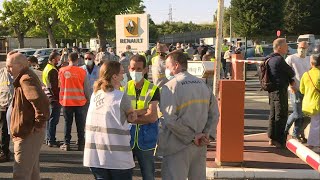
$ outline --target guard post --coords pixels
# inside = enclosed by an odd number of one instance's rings
[[[245,82],[242,80],[221,80],[219,90],[219,99],[220,99],[219,103],[220,117],[217,129],[216,152],[216,156],[215,160],[218,166],[240,166],[243,162],[244,138],[244,106],[245,86]]]
[[[243,55],[241,54],[232,54],[232,79],[235,80],[244,80],[244,67],[245,63],[243,62],[236,61],[239,60],[243,60]]]

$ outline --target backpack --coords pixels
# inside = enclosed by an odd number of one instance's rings
[[[260,68],[259,79],[261,87],[261,90],[268,91],[272,91],[274,88],[274,84],[270,79],[270,70],[269,70],[270,68],[268,64],[269,61],[271,57],[270,57],[268,58],[264,61],[264,62],[260,64]]]

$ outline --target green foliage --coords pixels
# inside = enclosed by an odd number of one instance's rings
[[[9,1],[5,0],[3,3],[3,10],[1,11],[1,15],[0,19],[2,23],[3,26],[7,28],[12,30],[16,36],[23,35],[30,29],[33,25],[29,18],[25,16],[24,15],[23,13],[28,5],[26,0],[13,0]]]
[[[164,35],[176,33],[180,33],[196,31],[212,29],[216,27],[212,24],[203,24],[201,25],[195,24],[191,22],[187,23],[181,22],[171,22],[171,23],[167,21],[159,25],[156,25],[158,34],[160,35]]]
[[[281,1],[277,0],[231,0],[231,10],[232,24],[236,33],[241,36],[246,37],[255,37],[265,35],[273,35],[277,30],[282,29],[283,23],[282,18],[283,20],[283,9]]]
[[[107,0],[109,1],[101,0],[49,0],[57,10],[59,19],[67,25],[71,32],[80,27],[83,21],[88,21],[94,23],[95,31],[100,41],[100,46],[105,48],[107,34],[106,29],[108,29],[115,26],[115,15],[128,12],[130,8],[136,5],[140,5],[141,0]]]
[[[305,34],[307,33],[320,34],[320,29],[318,26],[320,23],[320,10],[319,12],[320,5],[320,1],[318,0],[306,0],[302,1],[292,0],[286,0],[286,2],[284,5],[284,22],[285,30],[290,34]]]

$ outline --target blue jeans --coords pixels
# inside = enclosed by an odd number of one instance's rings
[[[57,103],[56,101],[54,102],[52,102],[50,106],[51,112],[49,120],[47,123],[47,129],[46,133],[47,139],[48,142],[52,143],[56,142],[56,127],[59,122],[60,114],[61,110],[61,106],[58,101]]]
[[[133,172],[133,170],[131,169],[106,169],[100,168],[90,167],[90,169],[94,176],[96,180],[132,180]]]
[[[304,116],[302,110],[302,105],[303,95],[299,92],[301,91],[297,91],[295,94],[291,93],[290,94],[290,99],[293,107],[293,111],[291,115],[289,116],[286,124],[285,133],[287,133],[291,127],[294,122],[295,124],[295,126],[293,131],[293,135],[294,137],[298,137],[300,134],[301,129],[303,124],[303,118]]]
[[[75,116],[75,120],[77,129],[78,141],[79,144],[84,144],[84,135],[85,119],[83,111],[83,106],[66,106],[68,107],[63,107],[63,113],[65,120],[65,126],[64,130],[65,138],[64,143],[66,144],[70,144],[71,138],[72,138],[71,133],[72,126],[74,114]]]
[[[133,152],[133,156],[137,158],[141,171],[141,172],[143,179],[144,180],[154,180],[155,174],[154,156],[154,150],[144,151],[140,150],[136,145],[132,151]]]

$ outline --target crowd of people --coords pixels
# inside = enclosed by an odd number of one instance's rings
[[[288,51],[288,46],[285,38],[278,38],[273,43],[274,54],[273,53],[267,57],[270,75],[270,81],[273,85],[268,93],[269,97],[270,112],[269,121],[268,135],[270,139],[269,144],[277,147],[284,148],[286,142],[289,130],[293,123],[295,124],[292,136],[295,139],[303,143],[307,142],[310,148],[315,152],[320,153],[320,70],[320,59],[319,54],[314,54],[310,56],[307,53],[308,47],[308,43],[305,41],[300,42],[298,45],[297,53],[284,58]],[[309,135],[307,140],[304,135],[303,129],[304,119],[311,118]],[[288,91],[289,93],[293,111],[288,117]]]
[[[134,54],[129,44],[119,58],[110,48],[106,51],[100,48],[97,53],[87,52],[81,55],[76,50],[70,53],[64,49],[61,53],[54,51],[50,54],[48,63],[43,70],[39,72],[36,57],[27,57],[17,52],[8,53],[5,67],[0,70],[1,143],[0,162],[10,161],[11,153],[9,149],[10,135],[14,145],[14,158],[13,179],[40,179],[39,160],[40,150],[44,139],[47,146],[53,148],[59,148],[63,151],[70,151],[72,123],[75,119],[77,134],[77,150],[84,151],[83,165],[89,168],[96,179],[133,179],[134,158],[138,161],[143,179],[150,180],[155,179],[155,156],[162,157],[162,167],[161,171],[163,179],[206,179],[206,150],[211,138],[214,138],[219,115],[217,100],[210,89],[203,81],[187,72],[188,60],[214,61],[214,56],[207,46],[193,47],[190,43],[186,47],[178,42],[174,48],[158,42],[155,47],[145,53]],[[307,141],[302,132],[303,121],[307,115],[312,119],[307,143],[316,153],[320,149],[320,55],[308,56],[306,52],[308,45],[305,41],[298,44],[298,53],[291,55],[284,59],[288,47],[285,39],[279,38],[273,42],[274,53],[268,56],[269,61],[270,79],[275,88],[269,91],[270,112],[268,134],[271,146],[284,147],[290,127],[295,124],[293,138],[303,142]],[[231,53],[242,54],[243,50],[240,43],[235,47],[224,42],[222,49],[225,64],[221,67],[227,79],[231,76]],[[64,119],[64,138],[62,143],[56,139],[56,129],[62,112]],[[293,107],[293,112],[288,118],[288,90]],[[256,54],[262,56],[263,50],[256,42]],[[149,66],[153,76],[148,77]]]
[[[214,136],[219,114],[217,100],[205,83],[187,72],[188,59],[185,53],[178,49],[168,53],[168,47],[159,43],[152,58],[148,62],[145,54],[133,54],[127,45],[127,52],[123,53],[120,59],[111,58],[101,51],[96,54],[87,51],[82,57],[76,52],[67,53],[54,51],[50,54],[48,63],[42,71],[37,70],[38,66],[33,56],[28,58],[17,52],[10,52],[7,56],[6,66],[0,70],[0,77],[3,82],[7,82],[1,86],[1,128],[8,131],[2,131],[2,138],[4,146],[1,146],[1,162],[10,161],[11,153],[9,149],[10,135],[14,146],[14,156],[13,179],[40,179],[39,158],[40,150],[44,140],[47,146],[51,148],[59,148],[63,151],[70,151],[72,122],[75,120],[77,132],[77,151],[84,151],[83,165],[89,168],[96,179],[133,179],[134,158],[138,161],[143,179],[147,180],[155,179],[155,156],[162,156],[162,178],[167,179],[206,179],[206,151],[210,136]],[[64,118],[64,138],[62,143],[56,139],[56,129],[59,122],[61,111]],[[152,81],[148,81],[149,62],[152,62]],[[172,171],[173,167],[178,170]]]

